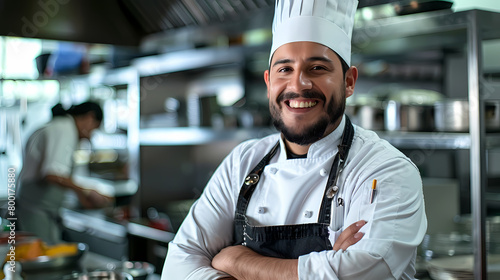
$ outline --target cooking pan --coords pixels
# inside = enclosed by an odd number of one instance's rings
[[[436,130],[444,132],[469,132],[469,103],[467,100],[451,99],[438,102],[434,105],[435,109],[435,122]],[[486,100],[484,108],[484,118],[485,128],[487,132],[500,132],[500,100]]]
[[[76,265],[82,257],[87,250],[88,252],[88,245],[84,243],[78,243],[77,246],[78,249],[76,254],[73,255],[56,257],[42,256],[36,258],[28,261],[21,261],[23,271],[33,271],[53,269],[58,269],[74,265]]]

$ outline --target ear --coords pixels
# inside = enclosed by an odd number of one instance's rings
[[[355,86],[358,76],[358,71],[356,67],[355,66],[351,66],[347,71],[345,75],[345,83],[346,91],[345,89],[346,97],[351,97],[349,96],[353,95]]]
[[[267,96],[269,99],[269,94],[270,84],[269,77],[270,75],[269,70],[265,70],[264,73],[264,80],[266,84],[267,90]]]

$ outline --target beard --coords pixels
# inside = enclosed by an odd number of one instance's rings
[[[294,132],[291,128],[287,127],[283,121],[281,114],[281,101],[286,98],[287,99],[300,96],[298,93],[286,93],[281,95],[277,98],[276,103],[272,103],[270,107],[270,111],[275,128],[283,134],[286,140],[299,145],[309,145],[319,140],[324,137],[325,132],[329,125],[333,124],[343,116],[346,104],[345,87],[342,85],[340,89],[341,98],[339,103],[333,97],[326,105],[326,115],[323,116],[314,124],[304,128],[301,132]],[[325,97],[321,93],[314,91],[310,91],[302,94],[303,97],[308,98],[317,98],[326,101]]]

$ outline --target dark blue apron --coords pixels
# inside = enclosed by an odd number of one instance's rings
[[[317,223],[287,225],[265,226],[253,226],[249,223],[246,213],[249,201],[259,181],[265,167],[276,152],[279,147],[279,141],[272,149],[259,163],[246,178],[244,183],[240,191],[236,208],[234,227],[234,245],[243,245],[262,255],[272,257],[291,259],[296,259],[300,256],[316,251],[317,252],[332,249],[332,245],[329,239],[329,227],[331,220],[331,210],[332,200],[338,191],[337,183],[338,173],[342,170],[350,148],[354,134],[354,129],[347,115],[341,143],[339,146],[339,151],[336,155],[330,171]],[[342,198],[338,198],[338,203],[343,204]]]

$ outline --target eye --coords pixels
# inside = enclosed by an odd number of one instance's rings
[[[288,72],[292,71],[292,68],[290,67],[284,66],[286,67],[283,67],[279,68],[277,72],[282,73]]]
[[[327,67],[320,65],[316,65],[312,67],[312,70],[328,70]]]

